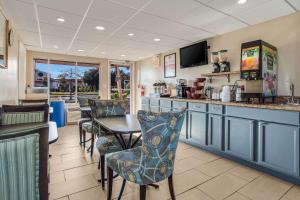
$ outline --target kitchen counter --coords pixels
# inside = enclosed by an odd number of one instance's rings
[[[169,97],[170,98],[165,97],[162,97],[158,99],[162,99],[175,101],[190,102],[202,103],[213,104],[231,106],[236,106],[250,108],[269,109],[274,110],[278,110],[291,111],[300,112],[300,105],[285,105],[268,103],[262,104],[257,104],[238,102],[223,102],[215,100],[199,99],[185,99],[175,98]]]

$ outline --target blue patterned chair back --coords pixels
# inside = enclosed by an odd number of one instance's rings
[[[35,133],[30,135],[8,139],[0,140],[0,199],[3,200],[36,200],[40,199],[39,188],[39,134]]]
[[[91,108],[91,113],[93,118],[101,118],[108,117],[121,116],[125,116],[128,111],[130,103],[128,100],[95,100],[89,99],[89,104]]]
[[[17,106],[3,105],[1,113],[1,125],[8,125],[21,124],[34,123],[38,123],[47,122],[48,120],[48,115],[49,107],[48,103],[43,105],[37,105]]]
[[[171,175],[173,171],[174,167],[174,161],[180,133],[184,119],[185,115],[185,110],[178,112],[165,112],[157,113],[145,111],[140,110],[142,111],[138,111],[138,119],[141,125],[142,137],[143,145],[142,143],[141,166],[144,170],[143,179],[150,179],[142,181],[145,183],[157,182],[163,180]]]

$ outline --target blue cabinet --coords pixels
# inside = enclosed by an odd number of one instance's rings
[[[279,124],[273,123],[261,122],[259,123],[258,152],[258,160],[259,164],[272,169],[291,175],[299,177],[299,133],[300,127],[288,125]]]
[[[153,112],[160,112],[160,107],[158,106],[151,106],[150,104],[150,111]]]
[[[141,109],[147,111],[151,110],[150,109],[150,99],[146,97],[142,97],[141,100],[142,105],[141,103]]]
[[[188,139],[187,123],[188,121],[188,115],[186,112],[185,118],[183,122],[183,123],[180,135],[181,140],[182,139]],[[181,111],[183,109],[187,109],[188,105],[187,107],[187,102],[177,101],[173,101],[172,104],[173,105],[172,108],[173,111]]]
[[[142,110],[149,111],[150,110],[149,105],[150,104],[142,104],[141,107]]]
[[[207,129],[208,117],[207,113],[194,111],[189,111],[189,118],[188,116],[189,121],[188,125],[189,129],[189,136],[191,140],[197,144],[202,145],[207,145]]]
[[[222,150],[223,148],[223,116],[221,115],[209,114],[209,118],[208,135],[208,145],[219,150]]]
[[[168,112],[172,110],[172,101],[168,100],[160,100],[160,112]]]
[[[245,160],[253,161],[254,159],[254,140],[255,124],[254,120],[245,119],[232,117],[225,117],[225,151],[228,153]]]

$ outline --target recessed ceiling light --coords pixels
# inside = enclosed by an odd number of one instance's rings
[[[101,52],[101,54],[107,54],[105,52]]]
[[[106,29],[102,26],[96,26],[95,28],[98,30],[104,30]]]
[[[121,57],[125,57],[127,55],[122,54]]]
[[[247,3],[247,0],[238,0],[237,3],[239,4],[243,4]]]
[[[159,38],[155,38],[154,37],[153,41],[157,42],[161,40]]]
[[[134,36],[134,33],[128,33],[128,36]]]
[[[54,45],[53,48],[57,49],[60,48],[56,45]]]
[[[85,50],[81,49],[78,49],[79,52],[83,52]]]
[[[57,21],[62,22],[64,22],[66,20],[62,18],[57,18]]]

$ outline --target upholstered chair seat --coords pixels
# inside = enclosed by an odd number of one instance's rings
[[[114,135],[108,135],[106,136],[102,136],[98,137],[97,141],[96,146],[100,154],[101,155],[102,155],[114,152],[122,151],[123,149],[118,141]],[[139,139],[135,145],[136,146],[140,146],[142,145],[142,141],[140,140]],[[123,136],[125,142],[128,143],[129,137],[130,136]],[[138,138],[137,136],[132,136],[132,141],[135,142]]]
[[[113,171],[115,172],[123,178],[122,190],[123,192],[126,181],[129,181],[140,185],[141,199],[145,199],[146,189],[146,185],[150,185],[169,178],[169,186],[172,199],[175,199],[173,188],[172,175],[174,167],[175,156],[180,133],[185,115],[185,111],[176,112],[156,113],[144,111],[138,111],[138,119],[140,123],[142,132],[142,146],[118,152],[107,154],[106,157],[108,176],[108,192],[107,199],[110,200],[112,191],[112,177]]]
[[[93,125],[92,126],[92,121],[87,121],[83,123],[82,124],[82,129],[87,132],[92,133]]]

